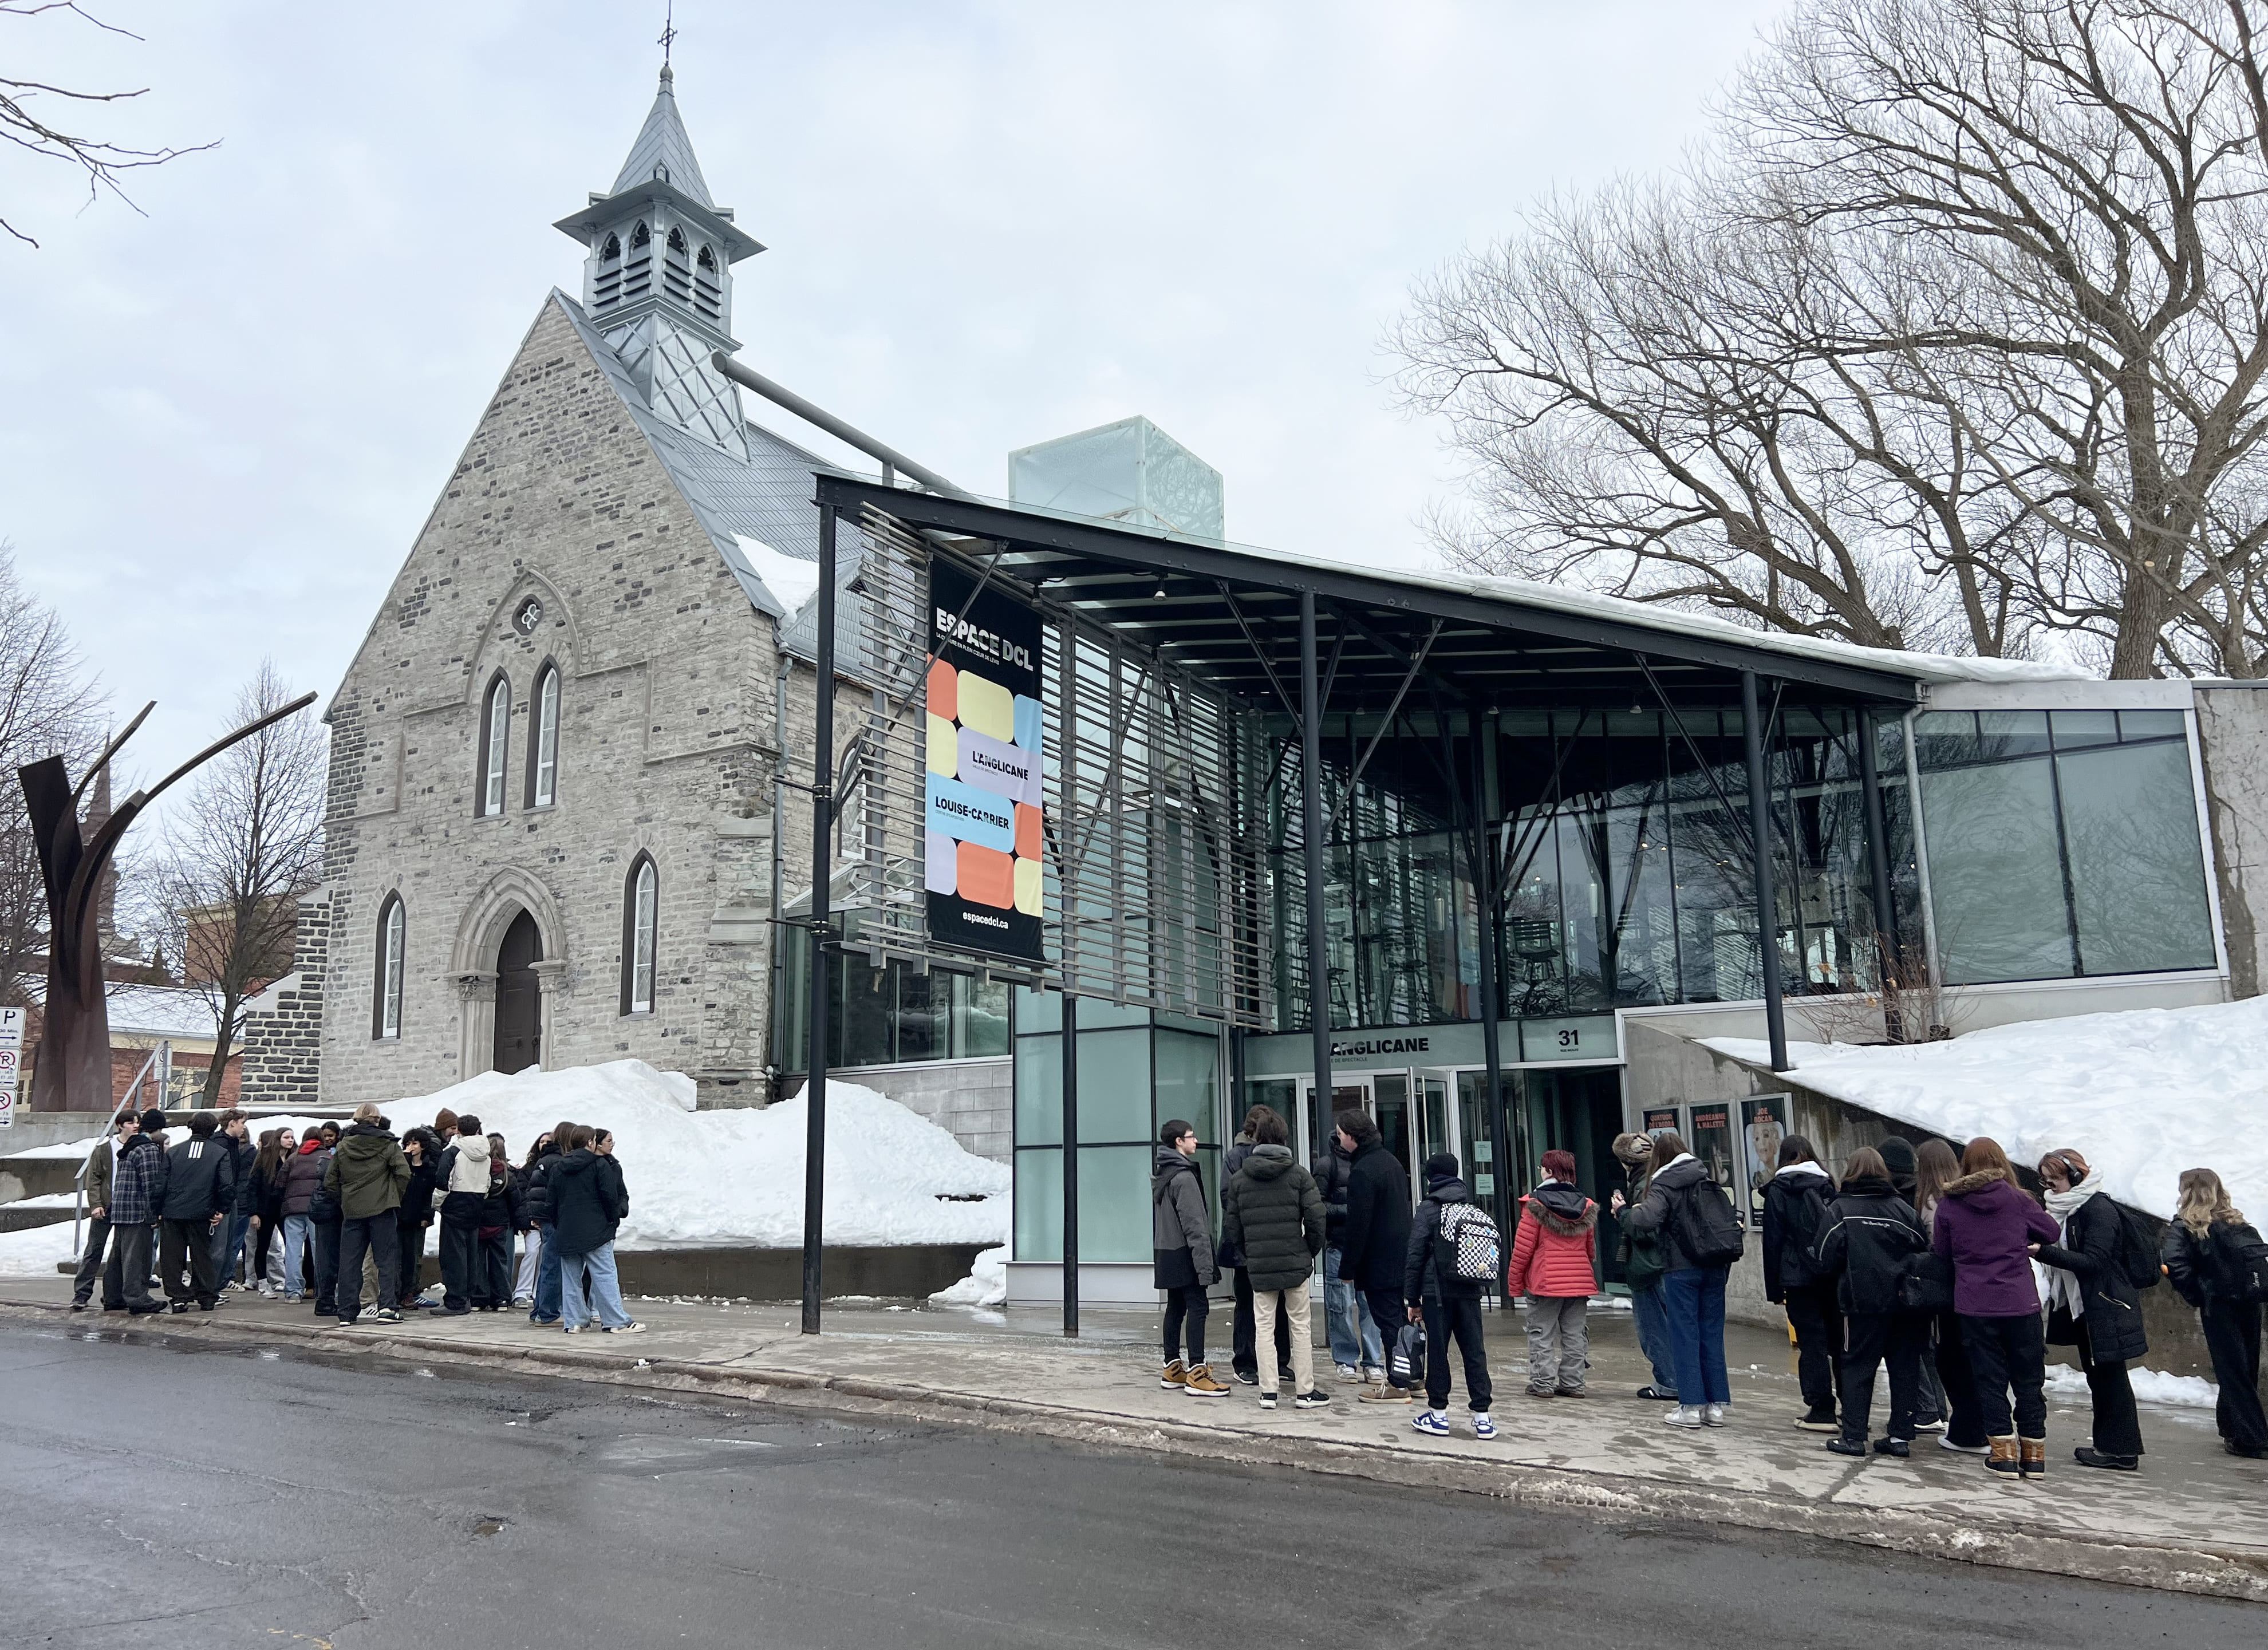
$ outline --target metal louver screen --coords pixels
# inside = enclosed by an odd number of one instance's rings
[[[1273,1025],[1270,904],[1260,797],[1273,759],[1256,714],[1191,675],[1042,596],[1046,767],[1045,967],[1036,975],[990,961],[992,975],[1201,1020],[1266,1029]],[[857,523],[865,539],[857,674],[869,687],[856,765],[865,807],[843,888],[847,949],[965,966],[976,960],[931,941],[924,908],[924,716],[930,544],[895,519],[869,506]],[[982,576],[988,546],[970,543],[967,564]]]

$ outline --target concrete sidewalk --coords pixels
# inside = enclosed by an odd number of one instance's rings
[[[1410,1430],[1411,1407],[1364,1405],[1320,1363],[1334,1401],[1327,1410],[1261,1411],[1253,1388],[1205,1401],[1159,1389],[1154,1314],[1087,1312],[1079,1341],[1063,1340],[1054,1313],[831,1302],[821,1337],[799,1335],[793,1306],[644,1300],[634,1303],[647,1334],[565,1336],[512,1313],[446,1318],[433,1313],[342,1330],[301,1307],[234,1293],[217,1312],[127,1321],[119,1314],[66,1315],[67,1280],[0,1279],[0,1311],[59,1318],[85,1333],[179,1337],[186,1343],[254,1341],[671,1389],[718,1392],[793,1406],[917,1417],[1244,1463],[1288,1466],[1578,1510],[1590,1508],[1827,1537],[1928,1556],[2268,1602],[2268,1468],[2221,1453],[2209,1412],[2145,1405],[2145,1466],[2132,1476],[2084,1470],[2070,1456],[2088,1437],[2085,1405],[2051,1404],[2049,1478],[2042,1484],[2012,1484],[1924,1436],[1910,1460],[1847,1461],[1792,1425],[1800,1405],[1786,1341],[1736,1325],[1727,1331],[1734,1401],[1728,1427],[1692,1433],[1661,1425],[1662,1406],[1630,1396],[1646,1377],[1625,1312],[1593,1312],[1591,1398],[1538,1400],[1525,1396],[1525,1350],[1517,1313],[1490,1319],[1498,1439],[1477,1441],[1453,1395],[1454,1438],[1434,1440]],[[1226,1351],[1226,1311],[1211,1321]]]

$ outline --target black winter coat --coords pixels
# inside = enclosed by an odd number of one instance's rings
[[[549,1176],[562,1156],[556,1145],[547,1145],[531,1168],[526,1171],[525,1194],[526,1212],[532,1223],[538,1226],[549,1226],[552,1220]]]
[[[2074,1209],[2066,1226],[2064,1245],[2041,1244],[2036,1258],[2042,1264],[2067,1270],[2078,1278],[2083,1296],[2083,1317],[2090,1360],[2102,1365],[2143,1358],[2148,1349],[2139,1293],[2127,1278],[2121,1263],[2124,1218],[2117,1204],[2100,1193]],[[2046,1339],[2051,1344],[2076,1345],[2080,1338],[2080,1322],[2058,1304],[2050,1311]]]
[[[434,1193],[440,1180],[441,1169],[429,1148],[423,1161],[411,1164],[409,1179],[403,1190],[398,1212],[399,1220],[404,1225],[423,1226],[430,1224],[432,1219]]]
[[[225,1137],[215,1135],[186,1138],[168,1150],[166,1186],[161,1215],[168,1219],[201,1220],[232,1210],[235,1200],[234,1157]]]
[[[1221,1178],[1225,1212],[1226,1190],[1255,1150],[1256,1145],[1248,1136],[1240,1134],[1226,1153],[1221,1168]],[[1215,1248],[1216,1263],[1224,1271],[1243,1267],[1245,1263],[1241,1242],[1233,1241],[1225,1224],[1220,1238]]]
[[[1823,1280],[1815,1256],[1828,1221],[1826,1209],[1837,1189],[1824,1172],[1802,1172],[1815,1166],[1791,1164],[1777,1170],[1765,1187],[1762,1234],[1764,1276],[1767,1300],[1783,1303],[1789,1289],[1802,1288]]]
[[[2246,1298],[2235,1246],[2257,1241],[2259,1234],[2252,1226],[2242,1222],[2214,1224],[2206,1238],[2198,1238],[2179,1219],[2167,1222],[2161,1236],[2161,1259],[2168,1281],[2185,1303],[2199,1309],[2213,1300],[2243,1301]]]
[[[1928,1249],[1930,1237],[1919,1217],[1886,1177],[1866,1176],[1846,1180],[1840,1192],[1825,1207],[1823,1226],[1813,1257],[1818,1277],[1837,1278],[1837,1301],[1845,1314],[1887,1314],[1900,1310],[1898,1290],[1908,1258]]]
[[[231,1155],[233,1189],[232,1219],[245,1219],[258,1212],[260,1189],[254,1170],[258,1153],[258,1145],[252,1139],[235,1140],[222,1131],[213,1137],[224,1145]]]
[[[560,1255],[590,1254],[613,1241],[619,1225],[630,1211],[622,1169],[615,1159],[584,1148],[556,1159],[549,1178],[555,1239]]]
[[[1222,1251],[1235,1244],[1253,1291],[1263,1294],[1294,1288],[1310,1278],[1314,1256],[1321,1252],[1325,1241],[1325,1219],[1321,1194],[1310,1172],[1293,1159],[1288,1146],[1255,1145],[1222,1190]]]
[[[1365,1143],[1354,1155],[1348,1179],[1348,1211],[1341,1242],[1340,1278],[1362,1290],[1398,1290],[1403,1285],[1411,1220],[1409,1182],[1402,1165],[1381,1140]]]
[[[1453,1178],[1432,1182],[1427,1197],[1420,1202],[1411,1222],[1404,1253],[1402,1288],[1404,1303],[1417,1303],[1429,1298],[1477,1298],[1484,1286],[1481,1280],[1459,1278],[1441,1263],[1440,1219],[1443,1205],[1470,1203],[1469,1191],[1462,1180]]]
[[[1335,1139],[1310,1167],[1324,1204],[1326,1218],[1326,1248],[1343,1248],[1352,1158],[1338,1147]]]

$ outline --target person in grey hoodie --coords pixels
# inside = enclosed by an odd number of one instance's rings
[[[1322,1408],[1329,1398],[1315,1388],[1309,1287],[1315,1256],[1324,1247],[1327,1223],[1321,1193],[1311,1173],[1292,1156],[1285,1120],[1270,1108],[1258,1107],[1248,1122],[1255,1138],[1250,1151],[1224,1187],[1222,1245],[1241,1254],[1256,1312],[1256,1344],[1273,1346],[1279,1326],[1288,1323],[1289,1353],[1297,1408]],[[1260,1367],[1261,1408],[1276,1408],[1280,1366],[1273,1357]]]
[[[1161,1387],[1203,1397],[1225,1396],[1228,1388],[1214,1379],[1204,1358],[1204,1330],[1207,1306],[1206,1290],[1219,1278],[1208,1212],[1194,1160],[1199,1141],[1192,1125],[1178,1117],[1163,1123],[1153,1155],[1152,1197],[1154,1285],[1168,1294],[1164,1311]],[[1181,1355],[1186,1331],[1187,1362]]]

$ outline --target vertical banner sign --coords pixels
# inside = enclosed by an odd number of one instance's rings
[[[18,1091],[25,1010],[20,1007],[0,1008],[0,1129],[12,1126]]]
[[[1761,1229],[1765,1189],[1777,1169],[1779,1148],[1789,1131],[1790,1094],[1778,1094],[1749,1098],[1741,1102],[1743,1128],[1743,1159],[1749,1191],[1748,1205],[1754,1225]]]
[[[1043,963],[1042,627],[1037,612],[994,585],[978,591],[976,578],[938,556],[931,561],[932,666],[927,681],[925,866],[929,932],[932,942],[1031,963]]]

